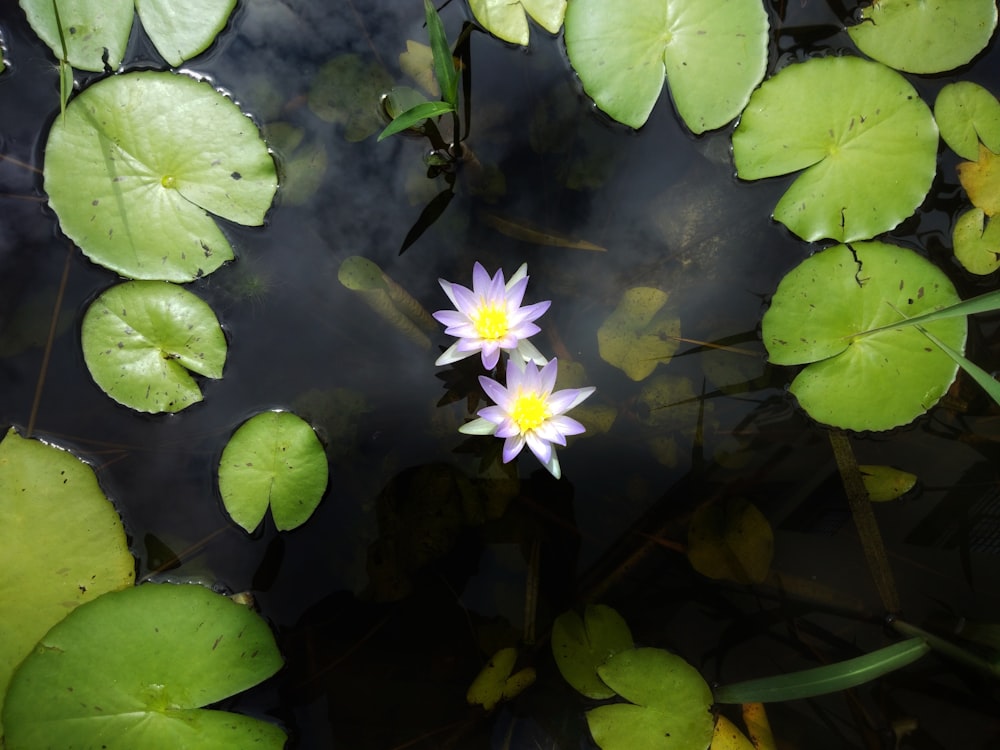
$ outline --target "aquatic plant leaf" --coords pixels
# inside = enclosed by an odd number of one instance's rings
[[[91,71],[115,70],[121,63],[133,23],[134,9],[133,0],[59,0],[58,5],[51,0],[20,0],[20,4],[33,30],[50,48],[57,60],[65,60],[74,68]]]
[[[768,51],[768,19],[759,0],[575,0],[566,9],[565,36],[568,56],[584,88],[600,109],[624,124],[637,129],[645,123],[662,90],[665,76],[675,108],[687,127],[696,134],[718,128],[735,118],[743,109],[749,97],[764,76]]]
[[[535,682],[535,670],[529,667],[521,670],[515,674],[511,674],[518,655],[517,648],[509,647],[499,650],[476,677],[467,692],[466,699],[470,705],[480,705],[489,712],[502,700],[510,700]]]
[[[208,274],[233,257],[232,248],[207,211],[241,224],[261,225],[277,188],[275,165],[255,126],[235,104],[206,83],[168,72],[140,72],[109,77],[91,86],[71,101],[64,116],[55,120],[48,138],[44,164],[45,189],[63,230],[91,260],[129,278],[186,281]]]
[[[959,81],[948,84],[941,89],[934,103],[934,114],[942,138],[954,152],[968,161],[978,160],[980,142],[995,153],[1000,153],[1000,101],[986,89],[970,81]]]
[[[379,64],[373,61],[367,61],[355,54],[343,54],[329,61],[322,66],[313,80],[308,93],[308,107],[323,121],[344,125],[344,138],[350,142],[360,141],[379,131],[384,125],[378,105],[381,95],[393,87],[393,80]]]
[[[733,155],[739,178],[754,180],[804,170],[787,190],[774,209],[774,217],[807,242],[829,237],[842,242],[867,239],[892,228],[912,214],[926,196],[936,171],[938,133],[932,114],[906,79],[886,66],[857,58],[831,56],[788,65],[754,92],[733,135]]]
[[[225,26],[236,4],[236,0],[135,0],[135,7],[144,29],[162,57],[172,66],[176,66],[206,50]]]
[[[716,580],[728,580],[743,584],[757,584],[763,582],[769,572],[774,550],[773,531],[766,517],[752,504],[742,499],[733,499],[722,503],[712,503],[700,506],[693,514],[688,531],[688,558],[693,568],[703,575]]]
[[[237,747],[283,748],[287,736],[276,725],[244,715],[202,708],[253,686],[275,673],[283,663],[268,625],[250,609],[199,585],[147,584],[105,594],[75,609],[47,633],[14,674],[4,708],[7,750],[32,750],[45,747],[97,747],[119,750],[141,747],[145,750],[202,749]]]
[[[437,98],[442,95],[433,68],[433,52],[429,46],[413,40],[406,40],[406,51],[400,54],[398,58],[400,69],[414,80],[425,91],[433,97]]]
[[[762,337],[772,363],[786,365],[807,365],[795,378],[790,389],[804,409],[820,422],[852,430],[884,430],[907,423],[932,407],[944,394],[957,373],[957,365],[934,347],[911,325],[896,327],[902,317],[911,318],[959,302],[955,289],[944,273],[914,251],[874,241],[834,246],[806,259],[783,278],[762,321]],[[927,323],[927,328],[959,352],[964,350],[967,325],[963,317],[948,317]]]
[[[598,675],[597,668],[615,654],[634,647],[633,638],[626,622],[616,610],[604,605],[587,605],[583,618],[574,610],[566,611],[557,617],[552,625],[551,643],[554,659],[563,678],[575,689],[586,697],[598,700],[611,698],[616,694]]]
[[[640,648],[619,652],[598,668],[599,675],[616,693],[631,702],[603,705],[586,713],[587,722],[595,742],[604,750],[697,750],[708,748],[714,732],[714,719],[710,710],[713,700],[711,690],[698,671],[677,655],[656,648]]]
[[[919,324],[914,327],[925,336],[949,357],[983,388],[996,404],[1000,404],[1000,383],[994,376],[966,358],[929,331]]]
[[[376,139],[380,141],[389,136],[416,126],[429,118],[437,117],[454,111],[454,106],[445,102],[426,101],[416,105],[396,116],[383,130]]]
[[[487,0],[469,0],[470,7],[477,21],[488,31],[504,41],[525,46],[529,44],[529,31],[528,16],[550,33],[555,35],[562,28],[568,0]]]
[[[958,165],[959,178],[972,203],[990,217],[1000,214],[1000,155],[993,152],[984,145],[980,144],[978,160],[973,162],[964,162]]]
[[[597,332],[600,355],[602,359],[625,372],[632,380],[639,381],[649,376],[660,362],[668,362],[679,346],[680,322],[676,317],[659,314],[666,303],[669,295],[659,289],[648,287],[635,287],[625,291],[619,305],[604,321]]]
[[[221,378],[227,351],[226,339],[212,310],[204,301],[184,288],[162,281],[134,281],[116,285],[105,291],[90,304],[83,318],[81,337],[85,362],[96,384],[117,402],[143,412],[175,412],[203,399],[201,392],[190,372],[216,379]]]
[[[914,3],[910,0],[877,0],[861,10],[861,22],[847,29],[854,42],[864,54],[896,69],[912,73],[936,73],[951,70],[970,61],[986,47],[997,25],[997,9],[995,0],[968,0],[958,3],[941,0]]]
[[[435,77],[441,92],[442,99],[454,110],[457,106],[458,92],[458,75],[442,22],[433,3],[429,0],[424,0],[425,14],[425,19],[428,31],[432,55]]]
[[[120,518],[99,487],[93,469],[68,452],[36,440],[23,438],[11,427],[0,444],[0,620],[4,637],[0,638],[0,706],[15,668],[49,629],[79,605],[106,592],[132,586],[135,566]]]
[[[308,520],[321,500],[328,484],[328,465],[324,449],[310,424],[291,412],[269,411],[252,416],[236,430],[223,451],[218,470],[219,489],[226,509],[235,522],[250,533],[258,527],[270,505],[276,526],[280,531],[296,528]]]
[[[740,731],[738,727],[725,716],[720,714],[716,720],[710,750],[756,750],[755,745]]]
[[[315,196],[321,184],[327,168],[328,162],[326,147],[314,137],[304,141],[305,133],[303,129],[284,121],[276,121],[265,125],[265,136],[272,149],[278,156],[278,166],[282,205],[302,205]]]
[[[885,502],[897,499],[913,489],[917,481],[917,476],[890,466],[878,465],[858,465],[869,499],[873,502]]]
[[[987,219],[985,212],[980,208],[972,208],[961,215],[956,221],[952,235],[955,256],[965,269],[974,274],[985,275],[992,273],[1000,266],[1000,219]]]

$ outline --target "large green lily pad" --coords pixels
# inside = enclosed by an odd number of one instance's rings
[[[946,85],[939,93],[934,103],[934,115],[940,130],[941,136],[951,149],[966,160],[975,161],[979,158],[980,142],[994,153],[1000,153],[1000,103],[992,93],[977,84],[965,80]]]
[[[251,417],[238,428],[224,449],[218,471],[219,486],[225,507],[235,522],[250,533],[260,524],[270,504],[276,527],[280,530],[292,529],[307,521],[323,497],[328,481],[328,465],[324,449],[311,426],[298,416],[289,412],[269,411]]]
[[[637,129],[645,123],[660,95],[665,77],[677,112],[689,129],[696,133],[719,128],[737,116],[764,75],[768,56],[768,20],[760,0],[574,0],[568,4],[565,20],[565,36],[568,56],[584,88],[600,109],[618,121]]]
[[[0,639],[0,705],[15,668],[53,625],[63,619],[72,609],[109,591],[133,585],[134,563],[120,518],[99,487],[93,469],[69,453],[39,441],[22,438],[11,428],[0,444],[0,621],[3,635]]]
[[[843,242],[866,239],[891,229],[913,213],[927,194],[936,171],[938,131],[931,113],[912,86],[899,74],[884,65],[851,57],[825,57],[787,66],[755,91],[733,135],[733,155],[739,177],[752,180],[804,170],[780,199],[773,216],[804,240],[834,239]]]
[[[914,73],[936,73],[951,70],[971,61],[988,43],[997,23],[997,9],[995,0],[877,0],[861,10],[861,22],[848,28],[848,32],[859,49],[870,57],[899,70]]]
[[[136,410],[148,412],[175,412],[203,399],[201,391],[188,371],[212,378],[221,378],[227,350],[225,336],[211,308],[201,299],[183,288],[166,282],[152,281],[134,281],[113,286],[95,299],[84,315],[81,338],[85,361],[96,383],[113,399]]]
[[[469,0],[470,7],[476,19],[485,29],[503,40],[520,45],[527,45],[529,41],[529,31],[528,16],[550,33],[555,34],[562,28],[568,0],[488,0]]]
[[[633,648],[633,638],[626,622],[616,610],[604,605],[587,605],[583,619],[577,612],[570,610],[559,615],[553,623],[551,641],[554,660],[564,679],[577,691],[589,698],[600,700],[611,698],[616,694],[598,675],[597,668],[605,663],[614,654]]]
[[[706,750],[711,742],[714,729],[714,718],[710,710],[713,700],[712,692],[699,672],[677,655],[656,648],[640,648],[623,651],[611,657],[598,671],[602,679],[618,694],[630,702],[605,705],[587,712],[587,722],[595,742],[604,750]]]
[[[93,71],[115,70],[121,64],[133,24],[134,11],[138,11],[144,29],[164,59],[174,67],[205,50],[224,27],[236,4],[236,0],[134,0],[70,0],[53,0],[20,0],[20,4],[36,34],[50,47],[57,59],[65,60],[75,68]]]
[[[44,168],[45,188],[63,231],[94,261],[128,278],[189,281],[209,273],[233,257],[232,248],[208,211],[240,224],[261,225],[277,188],[275,165],[255,125],[227,98],[206,83],[168,72],[139,72],[107,78],[91,86],[69,103],[65,115],[55,120],[48,139]]]
[[[956,291],[941,269],[911,250],[875,241],[830,247],[810,257],[783,278],[762,321],[762,336],[772,362],[784,365],[807,365],[795,378],[790,389],[804,409],[817,421],[852,430],[885,430],[908,423],[928,410],[945,394],[957,371],[957,364],[913,326],[874,330],[960,301]],[[926,329],[960,354],[964,349],[967,325],[963,316],[927,322]]]
[[[258,747],[275,750],[283,747],[287,736],[277,726],[248,716],[201,708],[252,687],[276,672],[283,663],[268,625],[250,609],[198,585],[147,584],[104,595],[74,610],[43,637],[31,655],[23,662],[12,679],[3,714],[7,750],[37,750],[56,747],[160,750]]]

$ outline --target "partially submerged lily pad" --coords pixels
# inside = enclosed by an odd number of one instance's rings
[[[613,697],[616,693],[598,676],[597,669],[615,654],[634,647],[633,638],[626,622],[616,610],[604,605],[587,605],[583,618],[575,611],[570,610],[558,616],[552,626],[551,645],[555,662],[564,679],[575,689],[586,697],[601,700]]]
[[[670,359],[679,346],[680,323],[677,317],[660,313],[670,295],[658,289],[649,287],[634,287],[625,291],[618,306],[601,325],[597,333],[600,355],[605,361],[622,370],[633,380],[640,381],[651,375],[657,365]]]
[[[935,100],[934,113],[942,138],[952,150],[965,159],[973,161],[978,160],[980,142],[995,153],[1000,153],[1000,101],[985,88],[969,81],[957,81],[943,87]]]
[[[819,422],[854,430],[885,430],[908,423],[931,408],[943,396],[957,373],[958,365],[912,326],[875,330],[960,301],[957,292],[944,273],[927,260],[910,250],[875,241],[833,246],[806,259],[783,278],[762,321],[762,336],[771,362],[783,365],[808,365],[795,377],[790,389],[804,409]],[[963,316],[928,322],[925,328],[960,354],[964,349],[967,325]]]
[[[91,260],[129,278],[186,282],[207,274],[234,256],[232,249],[209,212],[243,225],[261,225],[278,185],[274,163],[254,124],[229,100],[205,82],[167,72],[139,72],[105,78],[70,101],[64,117],[56,118],[48,139],[44,164],[45,188],[63,231]]]
[[[138,411],[151,412],[175,412],[203,399],[200,389],[191,376],[191,372],[211,378],[221,378],[227,350],[226,338],[212,310],[203,300],[183,288],[166,282],[152,281],[134,281],[113,286],[95,299],[84,315],[81,334],[84,358],[94,380],[113,399]]]
[[[825,57],[787,66],[755,91],[733,135],[733,156],[739,178],[754,180],[804,170],[779,200],[773,216],[806,241],[831,238],[843,242],[866,239],[889,230],[913,213],[926,196],[936,172],[938,131],[930,111],[907,80],[884,65],[851,57]]]
[[[936,73],[951,70],[969,62],[986,47],[997,25],[997,9],[995,0],[977,0],[922,2],[907,0],[877,0],[862,9],[860,23],[848,28],[848,33],[861,51],[870,57],[896,69],[912,73]]]
[[[503,40],[524,46],[529,42],[528,16],[551,34],[557,34],[562,27],[568,0],[487,0],[469,0],[470,7],[477,21],[488,31]]]
[[[565,21],[565,36],[568,56],[586,92],[605,113],[622,123],[638,129],[646,122],[662,90],[665,76],[676,110],[689,129],[698,134],[724,126],[742,111],[751,93],[764,77],[768,53],[768,20],[762,4],[757,0],[574,0],[568,4]]]
[[[275,673],[283,663],[268,625],[250,609],[198,585],[148,584],[104,595],[74,610],[45,635],[15,673],[4,707],[5,740],[8,750],[32,750],[43,747],[142,748],[146,750],[171,750],[180,747],[202,750],[225,747],[253,747],[281,750],[287,736],[278,726],[249,716],[202,708],[253,686]]]

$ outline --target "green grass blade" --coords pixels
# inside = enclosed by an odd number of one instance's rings
[[[1000,383],[989,373],[981,368],[947,345],[920,325],[916,325],[917,329],[922,333],[933,343],[953,360],[984,389],[987,393],[996,403],[1000,405]]]
[[[377,140],[380,141],[389,136],[410,128],[414,126],[423,120],[455,111],[453,107],[445,102],[423,102],[403,112],[393,119],[385,129],[379,135]]]
[[[729,704],[740,703],[785,701],[806,698],[844,690],[868,682],[911,663],[929,651],[929,647],[923,638],[916,637],[900,642],[865,655],[834,664],[783,675],[752,680],[721,687],[715,691],[715,702]]]
[[[942,319],[979,313],[1000,310],[1000,289],[934,311],[910,318],[904,318],[897,322],[855,334],[858,337],[864,336],[883,331],[895,329],[913,325],[924,324]]]
[[[450,105],[453,112],[457,107],[458,76],[442,22],[431,0],[424,0],[426,19],[433,57],[435,75],[442,93],[442,99]]]

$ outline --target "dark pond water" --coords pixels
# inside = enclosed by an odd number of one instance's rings
[[[786,272],[814,250],[768,218],[787,181],[740,184],[729,161],[729,129],[694,139],[677,120],[665,95],[640,133],[609,122],[578,91],[561,42],[533,28],[530,51],[473,34],[471,150],[487,172],[502,175],[502,190],[468,166],[458,169],[455,197],[441,218],[401,255],[398,249],[426,203],[445,185],[426,176],[424,140],[345,141],[345,127],[317,118],[306,99],[321,66],[344,52],[381,65],[402,84],[397,58],[407,39],[426,41],[421,3],[398,0],[246,0],[210,52],[186,66],[213,79],[261,123],[291,122],[327,160],[298,178],[315,178],[315,189],[281,193],[264,229],[225,226],[239,260],[190,287],[216,309],[231,342],[224,379],[204,384],[205,401],[175,416],[145,416],[114,404],[90,379],[80,350],[80,317],[90,299],[117,281],[63,239],[41,192],[42,145],[58,109],[58,71],[11,1],[0,6],[9,69],[0,83],[0,422],[72,448],[92,463],[130,531],[140,578],[204,581],[227,591],[251,591],[276,633],[288,665],[273,681],[233,700],[228,707],[277,718],[300,748],[590,748],[581,702],[556,673],[545,638],[554,615],[585,600],[602,601],[622,611],[640,643],[673,649],[718,683],[816,666],[892,642],[848,511],[825,429],[809,421],[783,391],[793,372],[766,366],[762,359],[688,344],[653,376],[664,390],[653,396],[599,357],[595,331],[631,285],[666,289],[687,340],[725,342],[760,355],[757,331],[766,300]],[[338,265],[355,254],[372,260],[431,312],[448,306],[437,277],[469,284],[473,260],[510,273],[526,260],[531,275],[530,300],[552,299],[538,346],[582,366],[598,393],[590,400],[617,415],[609,431],[580,438],[560,452],[564,479],[557,483],[526,453],[509,473],[480,474],[485,452],[498,446],[459,435],[477,367],[434,368],[433,360],[450,339],[437,332],[429,349],[404,336],[337,281]],[[859,462],[894,465],[919,474],[920,486],[905,500],[876,507],[907,620],[946,631],[960,621],[1000,622],[1000,495],[997,409],[962,377],[943,403],[911,427],[853,440]],[[1000,748],[1000,704],[995,683],[933,655],[906,671],[847,694],[771,707],[772,727],[786,748],[895,747],[895,727],[905,748]],[[223,446],[236,426],[258,410],[292,408],[319,427],[330,453],[331,487],[311,521],[280,535],[270,522],[250,537],[227,520],[213,478]],[[763,511],[776,533],[772,573],[760,587],[711,581],[695,573],[680,550],[696,505],[746,498]],[[535,644],[525,650],[540,676],[534,688],[489,716],[467,706],[464,691],[490,654],[522,637],[532,549],[539,562]],[[938,261],[965,296],[995,287],[996,278],[969,278],[951,260],[950,223],[965,204],[950,152],[942,148],[941,170],[925,205],[891,236]],[[840,27],[853,3],[784,0],[767,3],[776,33],[771,65],[808,54],[852,47]],[[606,252],[541,245],[499,233],[494,216],[604,247]],[[969,356],[988,369],[998,368],[997,318],[984,317],[971,323]],[[959,75],[998,91],[1000,53],[997,40]],[[487,494],[490,519],[478,523],[461,501],[469,481]],[[133,39],[128,69],[160,66],[147,44]],[[910,77],[927,102],[952,78]],[[441,12],[452,36],[467,16],[464,4],[454,1]],[[56,308],[55,338],[45,344]]]

